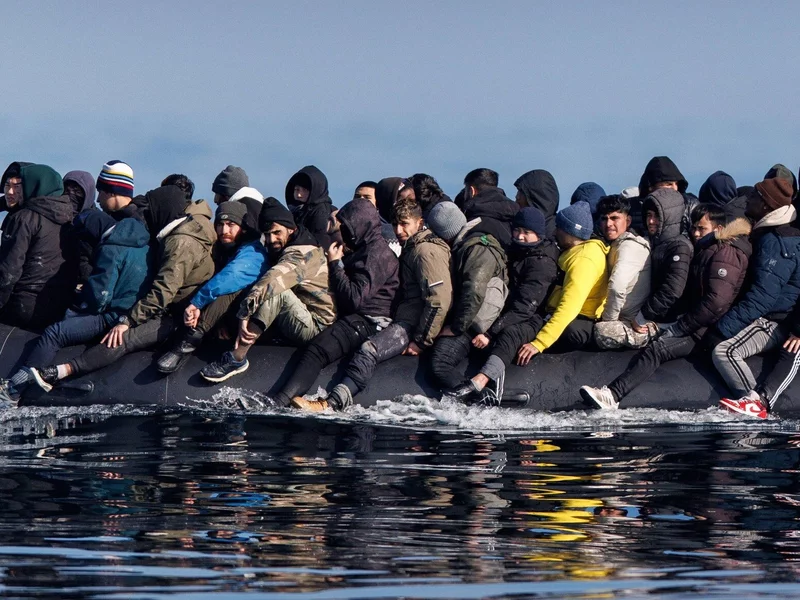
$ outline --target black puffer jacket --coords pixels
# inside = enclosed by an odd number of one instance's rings
[[[547,239],[533,245],[524,245],[514,242],[509,253],[510,294],[505,303],[504,311],[491,327],[488,332],[491,338],[497,335],[506,327],[531,320],[550,295],[558,274],[558,259],[560,252],[554,241]]]
[[[630,203],[631,207],[630,213],[634,230],[642,236],[647,236],[647,227],[641,228],[643,205],[651,188],[659,183],[675,181],[684,201],[683,214],[681,224],[681,232],[688,237],[691,227],[691,212],[698,203],[697,197],[692,194],[686,193],[688,182],[675,164],[668,156],[653,157],[648,163],[640,179],[639,186],[640,196],[631,199]]]
[[[329,273],[331,289],[336,299],[339,318],[355,313],[375,317],[391,317],[399,283],[399,263],[397,258],[381,235],[380,219],[377,210],[367,199],[354,199],[346,204],[338,213],[337,217],[341,224],[341,233],[346,246],[353,251],[345,255],[341,263],[333,263],[329,265]]]
[[[551,239],[555,233],[555,216],[558,209],[560,197],[558,188],[554,178],[548,171],[536,169],[525,173],[516,180],[514,184],[524,198],[524,204],[520,203],[521,207],[529,206],[537,208],[544,214],[546,222],[546,236]]]
[[[650,296],[640,311],[646,320],[658,322],[670,322],[677,318],[680,308],[679,300],[684,293],[693,252],[693,246],[687,237],[681,233],[681,224],[684,212],[684,200],[682,194],[673,190],[661,188],[656,190],[647,196],[643,204],[643,222],[647,211],[652,207],[661,219],[659,229],[655,235],[650,236],[651,247],[652,289]]]
[[[511,223],[516,213],[520,210],[520,206],[505,196],[500,188],[487,188],[474,196],[465,200],[463,211],[468,221],[478,218],[482,220],[470,231],[470,235],[490,234],[506,249],[510,248],[512,237],[512,228]]]
[[[69,196],[63,195],[62,176],[46,165],[28,165],[21,168],[23,191],[22,208],[9,216],[4,224],[0,254],[0,307],[4,306],[14,294],[24,294],[35,296],[45,293],[48,302],[62,303],[66,308],[71,299],[76,277],[75,264],[68,264],[67,259],[75,252],[71,245],[73,239],[64,226],[72,222],[73,210]]]
[[[752,246],[748,238],[751,228],[747,219],[741,218],[733,221],[716,234],[710,234],[698,241],[695,247],[695,255],[692,261],[683,302],[686,312],[677,322],[674,328],[677,335],[691,335],[698,340],[704,335],[709,326],[713,326],[730,308],[736,300],[746,277],[749,259],[752,253]]]
[[[302,226],[317,237],[323,248],[327,249],[332,240],[327,232],[331,213],[334,209],[328,191],[328,180],[322,171],[313,165],[304,167],[292,176],[287,183],[285,191],[285,202],[293,214],[296,224]],[[309,190],[309,197],[305,203],[296,202],[293,194],[295,185],[299,185]]]

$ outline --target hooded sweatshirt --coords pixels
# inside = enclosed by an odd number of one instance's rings
[[[333,210],[333,206],[328,191],[328,181],[323,172],[313,165],[304,167],[292,176],[287,183],[285,191],[285,198],[286,204],[292,212],[297,225],[301,225],[318,238],[325,249],[332,240],[327,232],[330,216]],[[306,202],[296,202],[293,192],[295,185],[299,185],[309,190],[309,195]]]
[[[647,240],[631,231],[627,231],[611,243],[608,259],[609,278],[607,298],[601,321],[620,321],[630,322],[637,314],[650,295],[651,283],[650,245]]]
[[[217,236],[211,221],[212,212],[204,200],[186,206],[183,216],[166,223],[155,237],[159,243],[158,254],[158,270],[148,291],[132,308],[128,317],[133,326],[141,324],[150,319],[162,316],[172,307],[177,313],[185,307],[180,305],[190,297],[199,287],[214,275],[214,262],[212,256],[212,248]],[[158,209],[152,219],[152,224],[157,226],[164,222],[172,213],[163,206],[164,210]],[[163,186],[177,189],[175,186]],[[185,205],[185,196],[181,195]]]
[[[643,205],[651,187],[659,183],[671,181],[677,182],[678,191],[684,196],[684,214],[682,226],[682,232],[687,236],[691,226],[690,213],[696,202],[692,202],[686,198],[685,194],[688,183],[673,161],[667,157],[653,157],[648,163],[640,179],[638,188],[639,192],[638,196],[630,199],[631,208],[629,213],[632,218],[632,227],[640,235],[647,236],[646,226],[642,227],[643,219]]]
[[[512,222],[514,217],[520,209],[519,205],[505,196],[504,192],[500,188],[491,187],[483,190],[474,196],[465,200],[463,208],[464,214],[468,221],[480,218],[480,222],[475,225],[470,232],[470,236],[475,235],[488,234],[494,237],[501,245],[505,251],[510,248],[512,239]]]
[[[78,300],[78,307],[81,312],[91,314],[111,313],[115,315],[126,313],[133,305],[149,288],[152,263],[149,232],[140,221],[131,218],[116,222],[112,219],[107,228],[100,234],[93,258],[93,271],[81,290]],[[88,220],[95,221],[94,215]],[[92,211],[99,215],[103,215],[98,211]]]
[[[4,191],[6,181],[10,178],[13,173],[19,173],[20,169],[25,166],[29,166],[35,164],[28,162],[18,162],[11,162],[0,178],[0,191]],[[19,204],[10,209],[7,204],[5,198],[5,194],[0,197],[0,212],[4,211],[8,211],[10,214],[17,211],[21,208]]]
[[[746,202],[746,194],[740,195],[734,179],[729,175],[722,171],[717,171],[709,176],[700,188],[698,197],[699,203],[708,203],[723,209],[729,221],[745,216]]]
[[[66,190],[66,182],[74,182],[84,191],[84,199],[80,206],[76,205],[73,199],[73,208],[76,220],[80,215],[96,210],[95,201],[96,190],[94,177],[86,171],[70,171],[64,176],[63,181]],[[75,237],[74,244],[76,255],[78,274],[77,284],[84,284],[93,271],[93,255],[95,244],[90,243],[75,231]]]
[[[374,206],[366,199],[353,199],[338,212],[337,217],[341,224],[341,233],[346,246],[351,250],[340,262],[329,264],[330,285],[335,298],[340,318],[355,313],[365,316],[389,318],[392,314],[395,297],[399,287],[399,261],[381,235],[379,214]]]
[[[556,287],[548,300],[547,309],[552,316],[539,332],[535,340],[531,342],[541,353],[556,342],[570,323],[580,315],[593,320],[599,319],[602,313],[607,295],[608,273],[606,257],[609,248],[603,241],[592,238],[561,253],[558,262],[559,269],[563,272],[563,284]]]
[[[687,237],[681,233],[681,225],[684,213],[684,200],[681,193],[661,187],[647,196],[643,204],[642,222],[646,230],[645,218],[646,212],[652,206],[660,220],[659,228],[655,235],[650,236],[651,249],[651,293],[635,320],[641,325],[648,321],[660,323],[675,321],[680,312],[680,299],[684,292],[689,271],[689,267],[693,254],[693,246]]]
[[[65,260],[72,254],[71,239],[64,227],[72,221],[73,208],[69,197],[64,195],[61,176],[53,169],[44,165],[28,165],[21,168],[23,195],[22,207],[8,216],[4,224],[0,252],[0,308],[6,305],[12,295],[18,294],[37,295],[45,293],[49,301],[61,303],[66,308],[70,302],[75,281],[75,267]]]
[[[519,177],[514,184],[518,190],[524,196],[525,204],[520,206],[531,206],[539,209],[544,214],[546,222],[546,236],[551,239],[555,233],[555,217],[559,203],[559,190],[553,177],[547,170],[532,170]]]
[[[394,205],[397,201],[399,193],[405,186],[403,182],[403,178],[397,177],[391,177],[380,180],[377,184],[375,193],[376,201],[376,207],[379,213],[381,222],[381,231],[384,238],[387,242],[395,255],[400,256],[402,249],[401,245],[397,238],[391,222],[392,218],[392,210]]]

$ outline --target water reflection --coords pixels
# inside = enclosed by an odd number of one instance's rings
[[[525,594],[550,593],[544,583],[584,582],[565,594],[593,593],[595,582],[612,583],[611,594],[630,586],[667,596],[688,591],[732,595],[730,584],[781,583],[780,593],[797,593],[800,502],[798,436],[783,432],[692,431],[674,427],[642,431],[562,432],[534,435],[399,430],[358,424],[290,418],[210,418],[186,414],[75,419],[44,426],[5,428],[0,484],[2,584],[16,595],[46,595],[66,587],[79,596],[116,592],[284,590],[296,593],[323,589],[405,585],[444,586],[457,596],[466,592],[455,584],[472,584],[489,595],[492,583],[527,582],[541,587],[520,588]]]

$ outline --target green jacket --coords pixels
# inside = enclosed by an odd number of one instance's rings
[[[406,323],[412,326],[412,340],[421,347],[431,346],[444,325],[445,319],[452,303],[452,284],[450,266],[450,249],[448,244],[427,229],[419,232],[407,240],[400,256],[400,285],[401,301],[395,313],[395,321]]]
[[[134,304],[128,317],[133,327],[166,313],[169,308],[186,300],[204,283],[214,275],[215,267],[211,252],[216,237],[211,211],[205,201],[189,204],[185,211],[187,217],[164,236],[160,241],[159,255],[160,261],[157,273],[147,294]]]

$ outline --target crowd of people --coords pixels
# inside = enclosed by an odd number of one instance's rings
[[[304,348],[300,361],[271,400],[308,411],[346,410],[368,383],[379,364],[395,356],[426,354],[444,397],[467,403],[500,404],[506,369],[513,363],[525,367],[541,353],[629,348],[639,351],[624,372],[603,387],[582,386],[579,393],[591,407],[614,410],[664,362],[701,353],[708,355],[732,394],[719,402],[730,411],[765,419],[796,375],[800,361],[800,233],[796,225],[797,180],[788,168],[775,164],[755,186],[738,187],[731,176],[719,170],[708,177],[695,196],[687,192],[688,182],[668,156],[649,161],[637,185],[610,195],[593,181],[581,184],[560,212],[558,187],[550,172],[535,169],[518,177],[513,201],[498,185],[498,173],[485,167],[469,172],[453,201],[427,173],[362,182],[341,209],[332,205],[326,175],[314,165],[302,168],[288,180],[283,203],[259,193],[241,167],[227,166],[212,182],[214,214],[206,200],[194,200],[195,185],[183,174],[168,175],[159,188],[134,196],[134,169],[118,159],[104,164],[97,178],[82,170],[60,175],[48,165],[12,162],[1,176],[0,210],[5,211],[0,248],[0,322],[42,332],[21,368],[0,382],[0,398],[15,406],[31,384],[48,392],[65,380],[97,370],[138,349],[156,349],[156,368],[165,375],[178,371],[208,336],[227,341],[230,349],[199,372],[208,382],[223,382],[249,369],[248,351],[261,338]],[[346,357],[344,375],[325,398],[305,398],[323,367]],[[774,368],[758,383],[745,359],[771,350],[780,353]],[[482,367],[467,380],[458,367],[471,352],[483,353]],[[57,363],[60,348],[88,344],[77,358]]]

